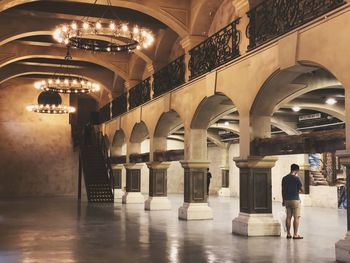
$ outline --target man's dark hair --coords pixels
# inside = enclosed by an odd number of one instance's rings
[[[294,171],[299,171],[300,167],[299,169],[299,165],[295,164],[293,164],[291,165],[291,169],[292,173]]]

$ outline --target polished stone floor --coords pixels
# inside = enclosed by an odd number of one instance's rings
[[[170,195],[173,206],[172,211],[159,211],[145,212],[142,205],[89,205],[84,202],[80,205],[72,198],[39,198],[0,200],[0,263],[81,262],[85,263],[96,262],[100,263],[115,262],[197,262],[335,262],[334,245],[337,240],[344,237],[346,230],[346,215],[344,210],[313,208],[304,208],[301,233],[305,236],[304,240],[288,240],[278,237],[245,238],[231,234],[231,221],[238,213],[238,199],[210,197],[210,205],[213,209],[215,218],[213,221],[198,221],[194,222],[178,221],[177,216],[177,208],[181,205],[182,195]],[[280,203],[274,203],[274,212],[277,217],[282,210]]]

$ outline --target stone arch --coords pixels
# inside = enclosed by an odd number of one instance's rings
[[[168,150],[168,141],[169,135],[170,135],[175,131],[183,127],[183,122],[180,116],[176,111],[172,110],[170,110],[170,111],[162,113],[157,122],[154,130],[153,139],[153,150],[156,151],[163,151]]]
[[[157,122],[157,124],[154,133],[154,137],[167,137],[171,131],[172,131],[183,124],[183,122],[179,114],[174,110],[169,111],[162,114]]]
[[[124,131],[121,129],[120,129],[116,131],[113,137],[113,139],[111,147],[111,155],[112,157],[126,155],[126,137]]]
[[[264,83],[257,94],[250,110],[250,123],[252,127],[252,132],[253,138],[262,138],[271,136],[271,129],[270,127],[273,114],[282,107],[285,106],[294,99],[309,92],[321,89],[336,88],[342,87],[341,83],[336,78],[333,74],[323,67],[315,63],[305,63],[299,64],[292,67],[274,72]],[[337,117],[341,116],[339,110],[323,109],[319,111],[329,114],[332,113]],[[305,104],[306,108],[314,110],[317,110],[318,106]],[[293,134],[295,131],[287,129],[289,134]],[[276,127],[280,128],[277,123]]]
[[[149,135],[149,130],[145,122],[141,121],[141,122],[135,124],[130,135],[130,142],[133,143],[140,143],[146,139]]]
[[[2,47],[2,52],[4,55],[0,57],[1,59],[0,68],[15,62],[26,59],[35,58],[47,58],[62,59],[66,54],[66,49],[54,47],[46,48],[35,46],[30,46],[17,43],[11,43]],[[112,71],[116,73],[125,80],[128,80],[128,71],[123,69],[124,64],[128,62],[128,56],[124,56],[120,57],[120,62],[114,61],[111,57],[106,54],[93,54],[93,53],[75,49],[71,51],[73,59],[74,60],[84,61],[96,64]],[[122,62],[124,58],[125,62]]]
[[[138,11],[144,13],[157,19],[175,31],[179,36],[183,38],[188,34],[184,22],[180,21],[175,17],[171,15],[161,8],[156,2],[151,0],[145,1],[141,3],[137,0],[133,0],[126,2],[122,0],[111,0],[112,5],[118,7],[123,7]],[[43,0],[3,0],[0,4],[0,12],[1,12],[15,6],[27,3],[42,1]],[[81,2],[85,3],[85,0],[66,0],[73,2]]]
[[[206,129],[209,127],[210,121],[220,115],[224,112],[234,107],[234,104],[231,99],[222,93],[217,93],[214,95],[209,97],[205,97],[202,101],[198,106],[192,119],[191,124],[191,129]]]
[[[265,82],[257,94],[250,110],[251,115],[266,116],[271,116],[273,112],[277,110],[281,105],[286,103],[292,99],[311,91],[323,88],[327,88],[341,85],[341,83],[337,80],[333,74],[323,68],[308,64],[300,64],[287,69],[275,71]],[[309,79],[313,80],[312,82],[307,80]]]

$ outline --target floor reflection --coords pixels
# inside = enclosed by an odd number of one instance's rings
[[[214,212],[214,220],[189,222],[177,220],[177,208],[182,204],[182,196],[173,194],[170,198],[172,202],[173,209],[169,211],[144,211],[143,205],[101,204],[89,204],[85,202],[78,203],[72,198],[41,198],[6,200],[0,201],[0,262],[8,263],[27,262],[81,262],[85,263],[94,262],[104,263],[113,262],[169,262],[173,263],[184,262],[325,262],[334,261],[334,243],[345,235],[346,228],[346,213],[335,209],[305,208],[303,214],[301,232],[305,236],[305,240],[295,241],[272,237],[248,238],[231,235],[231,221],[238,213],[238,199],[230,198],[221,199],[216,197],[210,197],[210,204]],[[280,204],[276,203],[273,207],[277,214],[281,209]]]

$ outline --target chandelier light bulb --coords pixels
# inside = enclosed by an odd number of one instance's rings
[[[97,22],[95,26],[96,28],[96,29],[100,30],[102,28],[102,24],[99,22]]]
[[[83,25],[83,29],[87,30],[88,28],[89,30],[89,24],[86,22],[84,22]]]
[[[123,32],[127,32],[128,30],[128,26],[125,24],[122,25],[122,30]]]
[[[73,30],[77,30],[78,27],[76,22],[72,22],[71,27]]]
[[[111,30],[115,30],[116,28],[116,26],[114,22],[111,22],[109,27],[110,27]]]

